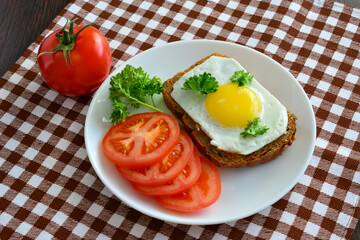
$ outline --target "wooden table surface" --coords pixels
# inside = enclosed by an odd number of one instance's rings
[[[0,44],[1,48],[0,55],[0,77],[9,69],[28,47],[63,9],[71,0],[29,0],[25,1],[21,0],[2,0],[2,6],[0,9],[0,27],[2,30],[2,34],[0,34]],[[338,2],[344,3],[355,7],[360,8],[360,0],[335,0]],[[360,221],[359,220],[351,240],[360,240]]]

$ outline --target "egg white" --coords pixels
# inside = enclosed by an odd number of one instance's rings
[[[220,149],[230,152],[234,152],[246,155],[252,153],[278,138],[286,132],[288,122],[287,109],[253,77],[251,85],[246,85],[257,94],[262,104],[262,110],[259,116],[262,123],[266,125],[269,129],[266,133],[253,137],[244,138],[239,134],[244,131],[244,128],[234,127],[227,127],[220,124],[209,115],[206,109],[205,104],[206,95],[201,95],[199,92],[190,90],[182,90],[185,80],[192,76],[201,74],[205,72],[209,73],[218,80],[219,86],[230,83],[230,78],[236,71],[245,70],[235,59],[213,56],[201,64],[195,67],[185,74],[174,84],[171,96],[184,110],[192,119],[200,125],[202,130],[212,139],[210,143]]]

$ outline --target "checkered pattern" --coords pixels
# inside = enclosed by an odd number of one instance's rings
[[[360,127],[360,53],[360,11],[345,5],[322,0],[266,1],[247,0],[243,1],[153,1],[87,1],[75,0],[56,18],[0,80],[0,235],[2,239],[27,237],[41,239],[57,238],[62,239],[123,239],[127,238],[190,239],[223,239],[227,238],[292,239],[335,239],[350,238],[360,215],[360,173],[359,169],[360,151],[359,131]],[[247,218],[232,222],[208,226],[191,226],[167,223],[147,216],[125,205],[108,190],[97,177],[86,154],[83,131],[85,118],[91,97],[67,98],[49,89],[41,78],[36,61],[36,55],[40,43],[46,35],[63,26],[66,19],[79,18],[78,25],[95,21],[108,40],[112,51],[113,69],[139,52],[174,41],[205,38],[233,42],[248,46],[269,56],[284,66],[295,76],[306,92],[313,106],[317,124],[317,134],[316,147],[309,166],[297,185],[275,204]]]

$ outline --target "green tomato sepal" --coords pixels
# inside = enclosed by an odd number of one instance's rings
[[[64,55],[65,62],[66,66],[68,60],[70,64],[72,67],[72,64],[70,56],[70,51],[74,48],[76,39],[80,33],[81,32],[88,27],[93,25],[96,23],[91,23],[87,25],[82,28],[75,34],[74,33],[73,27],[74,23],[77,19],[77,17],[70,22],[70,26],[69,29],[66,28],[68,24],[68,20],[67,19],[66,23],[60,31],[55,35],[58,40],[59,40],[59,44],[50,52],[44,52],[40,53],[37,57],[38,58],[42,55],[48,53],[54,53],[58,51],[62,50]]]

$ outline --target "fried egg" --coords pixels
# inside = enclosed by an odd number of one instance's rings
[[[193,68],[185,74],[174,84],[171,96],[184,110],[201,128],[211,139],[211,144],[225,151],[239,153],[245,155],[252,153],[278,138],[286,132],[288,122],[287,109],[253,77],[251,84],[239,87],[237,84],[231,82],[230,78],[236,71],[245,70],[235,59],[215,56],[212,56],[202,63]],[[186,90],[182,90],[185,80],[195,75],[203,74],[205,72],[210,73],[218,82],[219,86],[216,92],[205,95],[201,95],[198,91]],[[244,138],[239,134],[245,130],[249,120],[252,120],[257,117],[261,118],[261,123],[266,125],[269,129],[264,134],[253,137]]]

